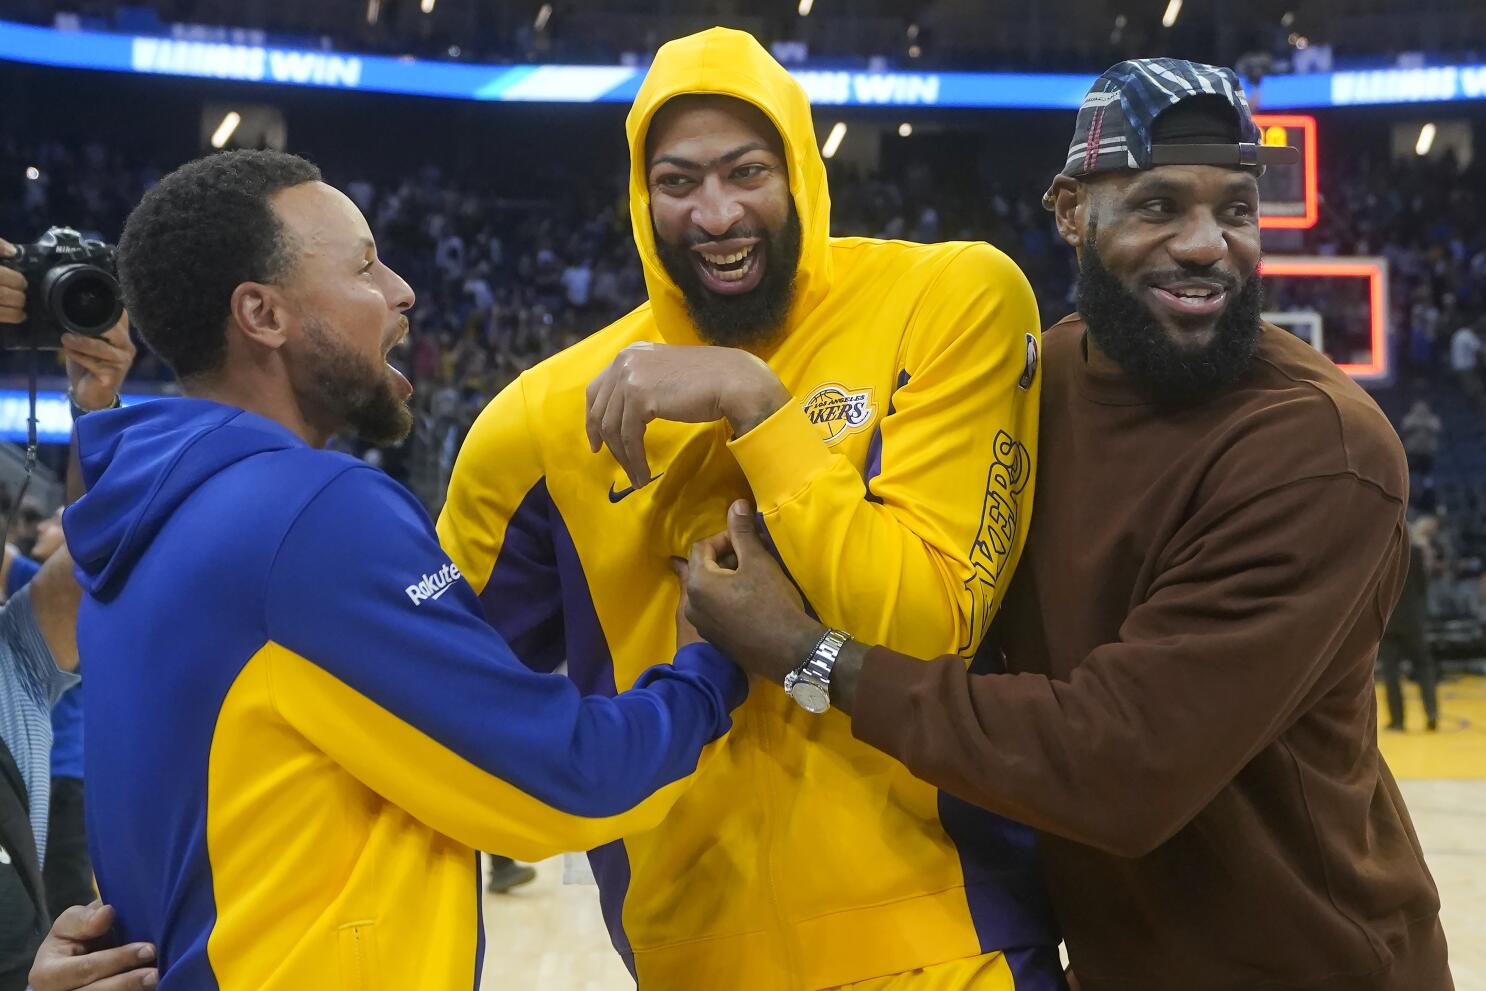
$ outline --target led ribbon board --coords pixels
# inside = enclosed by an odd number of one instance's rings
[[[1427,67],[1269,76],[1257,89],[1257,103],[1267,111],[1326,107],[1486,100],[1486,65],[1448,65]]]
[[[631,103],[647,70],[631,66],[481,65],[365,55],[51,29],[0,21],[0,59],[73,68],[477,100],[521,102]],[[848,106],[1077,109],[1093,77],[1080,74],[947,73],[828,71],[812,70],[795,73],[815,104]]]
[[[64,391],[39,391],[37,402],[37,429],[39,442],[65,444],[70,443],[73,424],[69,401]],[[29,398],[24,389],[0,389],[0,440],[25,444],[28,438]],[[121,401],[127,406],[160,397],[145,395],[124,395]]]
[[[637,66],[483,65],[84,31],[68,31],[0,21],[0,59],[62,67],[491,101],[631,103],[647,70]],[[1088,74],[835,71],[795,70],[815,105],[1076,110],[1095,77]],[[1251,95],[1267,110],[1430,101],[1486,100],[1486,65],[1268,76]]]

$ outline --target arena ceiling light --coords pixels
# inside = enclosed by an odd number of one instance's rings
[[[366,10],[366,20],[369,25],[376,25],[379,19],[381,7],[381,0],[368,0]]]
[[[211,144],[213,148],[222,149],[226,144],[241,122],[241,115],[235,111],[230,111],[224,117],[211,137]]]
[[[907,122],[900,123],[898,130],[898,134],[902,137],[906,138],[912,135],[913,131],[913,127],[911,123]]]
[[[813,0],[799,0],[798,9],[799,16],[808,16],[813,8]]]
[[[847,124],[838,121],[831,129],[821,149],[823,159],[831,159],[837,152],[847,132]]]
[[[25,175],[28,180],[35,181],[39,180],[41,175],[40,170],[35,165],[29,166],[25,169]]]
[[[1170,0],[1162,18],[1162,25],[1166,28],[1171,28],[1176,22],[1182,9],[1183,4],[1183,0]]]
[[[420,9],[425,14],[431,14],[435,7],[436,0],[421,0]]]
[[[1427,156],[1430,152],[1437,134],[1437,126],[1432,122],[1428,122],[1422,126],[1415,145],[1416,154],[1421,157]]]

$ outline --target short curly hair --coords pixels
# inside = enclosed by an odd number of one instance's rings
[[[226,358],[229,309],[233,291],[243,282],[273,282],[287,271],[295,259],[291,245],[269,201],[280,190],[322,179],[319,168],[303,158],[276,151],[242,150],[209,155],[181,166],[148,191],[128,217],[117,251],[119,276],[128,314],[150,348],[184,380],[219,370]]]

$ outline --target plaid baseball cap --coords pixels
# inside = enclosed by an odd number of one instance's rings
[[[1076,178],[1107,171],[1142,170],[1164,165],[1264,166],[1299,162],[1299,152],[1296,148],[1264,145],[1237,76],[1232,70],[1180,59],[1152,58],[1129,60],[1114,65],[1100,76],[1082,102],[1062,175]],[[1205,113],[1185,116],[1181,126],[1156,128],[1157,119],[1177,106]],[[1193,119],[1203,116],[1210,122],[1206,128]]]

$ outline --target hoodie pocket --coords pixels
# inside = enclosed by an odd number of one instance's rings
[[[376,979],[375,925],[372,919],[343,924],[338,930],[341,985],[342,991],[372,991],[377,986]]]

